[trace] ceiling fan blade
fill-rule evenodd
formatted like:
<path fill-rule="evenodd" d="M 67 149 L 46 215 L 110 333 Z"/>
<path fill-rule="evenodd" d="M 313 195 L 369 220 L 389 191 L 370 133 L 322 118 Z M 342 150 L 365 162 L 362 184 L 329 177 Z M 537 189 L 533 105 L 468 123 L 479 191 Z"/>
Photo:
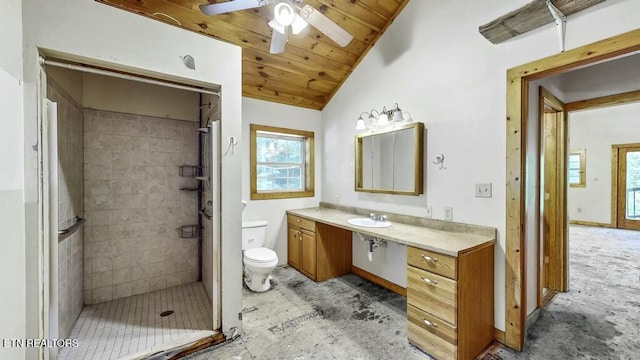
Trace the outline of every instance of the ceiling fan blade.
<path fill-rule="evenodd" d="M 270 54 L 278 54 L 284 52 L 285 47 L 287 40 L 288 26 L 284 28 L 284 34 L 274 28 L 272 32 L 271 42 L 270 47 Z"/>
<path fill-rule="evenodd" d="M 204 14 L 209 15 L 216 15 L 235 11 L 261 7 L 268 5 L 268 0 L 233 0 L 225 2 L 205 5 L 200 5 L 200 9 Z"/>
<path fill-rule="evenodd" d="M 306 5 L 300 9 L 300 16 L 306 21 L 342 47 L 346 46 L 353 40 L 353 36 L 319 11 L 309 5 Z"/>

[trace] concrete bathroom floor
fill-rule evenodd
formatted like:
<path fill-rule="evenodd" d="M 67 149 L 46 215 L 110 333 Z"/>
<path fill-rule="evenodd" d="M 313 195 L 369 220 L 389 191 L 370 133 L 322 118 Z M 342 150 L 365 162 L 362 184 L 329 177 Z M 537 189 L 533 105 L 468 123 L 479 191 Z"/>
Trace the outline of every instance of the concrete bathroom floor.
<path fill-rule="evenodd" d="M 558 294 L 541 312 L 540 319 L 529 329 L 524 352 L 516 352 L 503 346 L 498 348 L 496 354 L 505 360 L 518 359 L 538 360 L 557 359 L 639 359 L 640 352 L 640 231 L 634 231 L 571 225 L 569 232 L 569 259 L 570 291 Z"/>
<path fill-rule="evenodd" d="M 244 333 L 232 341 L 200 352 L 186 358 L 191 360 L 222 359 L 432 359 L 406 341 L 406 298 L 378 286 L 353 274 L 320 283 L 313 282 L 292 268 L 284 266 L 275 270 L 272 290 L 259 294 L 244 290 L 243 307 Z M 517 352 L 500 345 L 493 346 L 483 359 L 528 359 L 532 360 L 563 359 L 636 359 L 640 353 L 640 262 L 640 232 L 577 226 L 570 226 L 570 292 L 560 294 L 541 312 L 540 319 L 530 328 L 524 352 Z"/>
<path fill-rule="evenodd" d="M 389 291 L 355 275 L 351 274 L 319 283 L 314 282 L 292 268 L 285 266 L 276 269 L 273 275 L 272 288 L 265 293 L 254 293 L 243 289 L 243 318 L 244 334 L 233 341 L 204 351 L 187 358 L 192 360 L 215 359 L 423 359 L 432 359 L 407 343 L 406 336 L 406 298 Z"/>

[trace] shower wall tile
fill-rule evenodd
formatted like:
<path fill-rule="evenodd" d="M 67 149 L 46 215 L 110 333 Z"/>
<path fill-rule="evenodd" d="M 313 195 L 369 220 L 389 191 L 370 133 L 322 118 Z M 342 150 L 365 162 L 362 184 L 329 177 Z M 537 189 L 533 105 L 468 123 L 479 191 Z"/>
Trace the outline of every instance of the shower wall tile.
<path fill-rule="evenodd" d="M 87 213 L 86 248 L 84 254 L 85 291 L 84 300 L 87 305 L 124 297 L 197 281 L 197 239 L 180 239 L 178 230 L 181 225 L 197 224 L 197 194 L 178 190 L 184 186 L 197 186 L 195 179 L 179 177 L 178 167 L 184 164 L 193 165 L 197 163 L 197 123 L 88 109 L 84 109 L 84 152 L 84 178 L 87 185 L 84 202 Z"/>
<path fill-rule="evenodd" d="M 58 132 L 58 229 L 64 229 L 75 223 L 75 216 L 85 217 L 83 192 L 84 186 L 83 164 L 84 160 L 83 147 L 84 125 L 82 107 L 52 78 L 47 78 L 47 98 L 58 104 L 57 128 Z M 85 225 L 81 225 L 77 231 L 58 244 L 58 338 L 67 338 L 82 308 L 83 302 L 83 277 L 85 266 L 83 262 L 83 242 Z"/>

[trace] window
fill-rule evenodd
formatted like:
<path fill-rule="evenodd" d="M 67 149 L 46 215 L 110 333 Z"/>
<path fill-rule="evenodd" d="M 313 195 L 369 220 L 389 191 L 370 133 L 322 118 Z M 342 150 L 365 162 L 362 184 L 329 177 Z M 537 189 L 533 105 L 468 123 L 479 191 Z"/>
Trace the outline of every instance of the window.
<path fill-rule="evenodd" d="M 312 132 L 250 124 L 251 199 L 256 200 L 285 198 L 314 197 L 314 133 Z"/>
<path fill-rule="evenodd" d="M 579 150 L 570 152 L 569 157 L 569 166 L 568 173 L 569 183 L 570 187 L 586 187 L 586 160 L 585 158 L 586 150 Z"/>

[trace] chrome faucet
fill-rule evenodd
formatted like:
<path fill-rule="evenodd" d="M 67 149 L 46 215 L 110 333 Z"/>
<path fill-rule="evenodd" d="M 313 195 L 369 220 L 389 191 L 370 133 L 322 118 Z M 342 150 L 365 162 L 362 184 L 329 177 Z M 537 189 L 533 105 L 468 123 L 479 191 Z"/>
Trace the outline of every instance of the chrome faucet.
<path fill-rule="evenodd" d="M 370 213 L 370 219 L 373 221 L 381 222 L 385 222 L 388 216 L 380 214 Z"/>

